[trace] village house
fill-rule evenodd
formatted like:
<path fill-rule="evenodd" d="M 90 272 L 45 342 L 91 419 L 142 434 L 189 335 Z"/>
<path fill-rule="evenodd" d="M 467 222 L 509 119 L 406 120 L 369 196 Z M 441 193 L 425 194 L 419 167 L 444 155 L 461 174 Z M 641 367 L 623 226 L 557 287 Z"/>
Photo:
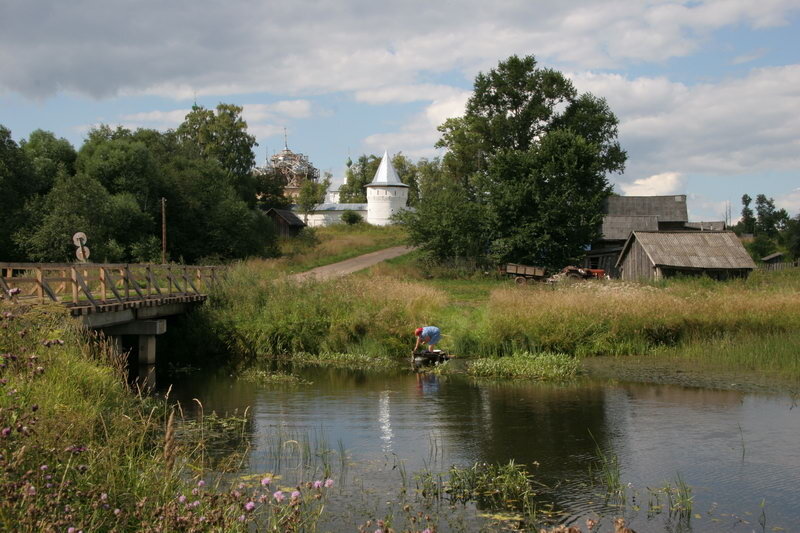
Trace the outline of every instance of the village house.
<path fill-rule="evenodd" d="M 604 215 L 602 222 L 600 239 L 593 243 L 584 260 L 584 267 L 604 269 L 611 277 L 618 277 L 617 262 L 626 242 L 634 231 L 660 232 L 667 231 L 721 231 L 726 229 L 724 222 L 689 222 L 686 195 L 652 196 L 614 196 L 606 198 L 603 208 Z"/>
<path fill-rule="evenodd" d="M 706 275 L 716 279 L 727 279 L 737 277 L 746 277 L 755 268 L 755 264 L 734 232 L 722 231 L 685 231 L 633 231 L 626 241 L 615 265 L 621 279 L 631 281 L 654 280 L 680 275 Z"/>

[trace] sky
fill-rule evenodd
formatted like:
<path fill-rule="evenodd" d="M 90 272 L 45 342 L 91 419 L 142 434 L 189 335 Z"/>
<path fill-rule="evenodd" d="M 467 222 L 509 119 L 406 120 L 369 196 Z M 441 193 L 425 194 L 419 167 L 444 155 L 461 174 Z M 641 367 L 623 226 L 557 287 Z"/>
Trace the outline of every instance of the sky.
<path fill-rule="evenodd" d="M 765 193 L 794 216 L 800 213 L 800 2 L 796 0 L 573 0 L 568 2 L 533 0 L 405 0 L 401 1 L 333 0 L 302 1 L 223 0 L 0 0 L 0 121 L 18 142 L 37 129 L 48 130 L 80 147 L 89 129 L 100 124 L 166 129 L 177 127 L 194 102 L 213 109 L 220 102 L 241 105 L 251 133 L 257 137 L 257 164 L 283 147 L 286 127 L 289 149 L 306 154 L 314 165 L 342 180 L 346 159 L 363 153 L 402 152 L 413 159 L 441 155 L 436 127 L 447 118 L 462 114 L 475 77 L 511 55 L 534 55 L 540 66 L 557 69 L 570 76 L 577 90 L 605 98 L 620 120 L 619 138 L 629 157 L 624 174 L 609 176 L 617 192 L 625 195 L 686 194 L 692 220 L 723 220 L 729 203 L 734 222 L 739 217 L 741 195 Z"/>

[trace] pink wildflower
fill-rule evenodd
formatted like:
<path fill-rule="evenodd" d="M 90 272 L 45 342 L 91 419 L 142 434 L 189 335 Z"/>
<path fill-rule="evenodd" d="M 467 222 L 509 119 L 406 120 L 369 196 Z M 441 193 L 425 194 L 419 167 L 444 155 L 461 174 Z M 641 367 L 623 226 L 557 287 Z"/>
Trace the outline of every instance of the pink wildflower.
<path fill-rule="evenodd" d="M 292 500 L 296 500 L 300 498 L 301 494 L 300 491 L 296 491 L 298 490 L 294 491 L 293 491 L 291 495 Z"/>
<path fill-rule="evenodd" d="M 261 485 L 265 487 L 266 487 L 270 485 L 272 480 L 271 477 L 264 477 L 261 481 Z"/>
<path fill-rule="evenodd" d="M 285 499 L 285 496 L 283 492 L 279 490 L 274 493 L 273 496 L 276 501 L 280 503 L 281 502 Z"/>
<path fill-rule="evenodd" d="M 178 498 L 179 503 L 185 503 L 187 499 L 185 495 L 180 495 Z"/>
<path fill-rule="evenodd" d="M 115 508 L 117 509 L 113 509 L 115 510 L 113 511 L 116 516 L 119 516 L 121 514 L 121 510 L 119 508 Z"/>
<path fill-rule="evenodd" d="M 246 511 L 250 512 L 254 510 L 256 506 L 256 504 L 252 501 L 248 501 L 245 505 L 244 507 Z"/>
<path fill-rule="evenodd" d="M 245 515 L 240 515 L 238 518 L 238 519 L 240 522 L 244 522 L 246 519 Z"/>
<path fill-rule="evenodd" d="M 329 488 L 333 486 L 334 484 L 334 483 L 333 479 L 330 479 L 330 478 L 326 480 L 324 484 L 326 488 Z"/>
<path fill-rule="evenodd" d="M 322 481 L 316 480 L 318 481 L 314 481 L 313 486 L 315 489 L 319 489 L 322 487 L 323 483 Z"/>
<path fill-rule="evenodd" d="M 206 482 L 202 479 L 198 481 L 197 484 L 198 487 L 202 487 L 205 486 Z"/>

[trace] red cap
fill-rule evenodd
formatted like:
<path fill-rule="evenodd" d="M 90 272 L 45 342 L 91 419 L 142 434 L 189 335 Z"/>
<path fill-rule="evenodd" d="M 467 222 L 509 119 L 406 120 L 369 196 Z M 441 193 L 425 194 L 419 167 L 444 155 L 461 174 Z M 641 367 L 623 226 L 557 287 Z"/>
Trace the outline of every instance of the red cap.
<path fill-rule="evenodd" d="M 423 328 L 417 328 L 415 331 L 415 336 L 419 337 L 421 334 L 423 330 Z"/>

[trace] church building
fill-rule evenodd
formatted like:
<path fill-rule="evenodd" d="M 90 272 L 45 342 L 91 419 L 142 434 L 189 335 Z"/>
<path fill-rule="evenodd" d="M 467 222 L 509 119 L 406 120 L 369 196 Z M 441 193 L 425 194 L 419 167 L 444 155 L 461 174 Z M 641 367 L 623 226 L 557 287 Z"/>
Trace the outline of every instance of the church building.
<path fill-rule="evenodd" d="M 327 226 L 341 222 L 341 215 L 346 211 L 352 211 L 361 215 L 367 223 L 375 225 L 388 225 L 392 223 L 391 216 L 407 208 L 409 186 L 401 182 L 392 164 L 387 150 L 385 152 L 371 184 L 367 184 L 367 203 L 350 203 L 326 202 L 317 206 L 314 211 L 307 216 L 306 225 L 313 227 Z"/>

